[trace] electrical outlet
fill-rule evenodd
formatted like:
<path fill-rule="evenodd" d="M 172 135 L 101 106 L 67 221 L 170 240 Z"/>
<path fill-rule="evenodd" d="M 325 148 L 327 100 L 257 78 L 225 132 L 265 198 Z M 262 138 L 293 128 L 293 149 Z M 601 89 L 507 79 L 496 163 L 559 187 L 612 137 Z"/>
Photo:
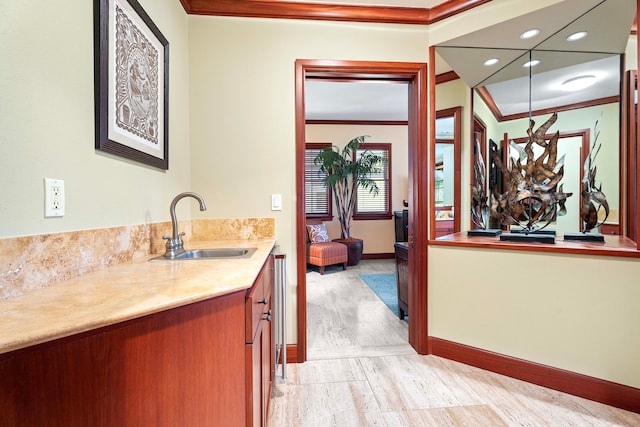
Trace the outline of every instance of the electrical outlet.
<path fill-rule="evenodd" d="M 65 202 L 64 181 L 58 179 L 44 178 L 45 208 L 45 217 L 62 217 L 65 213 Z"/>

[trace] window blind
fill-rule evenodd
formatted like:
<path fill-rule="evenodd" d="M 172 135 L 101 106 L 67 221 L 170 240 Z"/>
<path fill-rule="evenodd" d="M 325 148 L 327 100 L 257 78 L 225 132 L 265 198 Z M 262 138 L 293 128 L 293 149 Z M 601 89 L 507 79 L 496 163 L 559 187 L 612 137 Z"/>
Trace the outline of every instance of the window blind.
<path fill-rule="evenodd" d="M 385 159 L 385 162 L 375 171 L 368 176 L 377 184 L 379 190 L 377 195 L 366 188 L 359 187 L 357 192 L 356 215 L 360 216 L 375 215 L 391 215 L 390 208 L 390 195 L 391 181 L 390 176 L 391 152 L 391 144 L 371 144 L 367 147 L 361 147 L 355 152 L 359 158 L 366 150 Z"/>
<path fill-rule="evenodd" d="M 305 151 L 305 212 L 307 216 L 331 216 L 331 208 L 330 191 L 324 185 L 322 181 L 324 176 L 320 171 L 319 165 L 314 165 L 314 160 L 324 147 L 330 146 L 330 144 L 307 144 Z"/>

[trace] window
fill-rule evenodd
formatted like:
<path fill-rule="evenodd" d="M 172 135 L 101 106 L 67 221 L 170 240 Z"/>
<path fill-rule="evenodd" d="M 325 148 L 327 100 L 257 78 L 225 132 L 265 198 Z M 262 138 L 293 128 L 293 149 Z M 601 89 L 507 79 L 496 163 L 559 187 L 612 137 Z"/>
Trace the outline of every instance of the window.
<path fill-rule="evenodd" d="M 391 144 L 371 143 L 367 143 L 360 146 L 356 151 L 355 155 L 359 156 L 367 150 L 378 156 L 383 157 L 386 161 L 377 172 L 372 173 L 370 177 L 377 184 L 379 191 L 377 195 L 366 188 L 358 187 L 356 207 L 354 214 L 354 219 L 388 219 L 392 218 L 391 207 Z"/>
<path fill-rule="evenodd" d="M 332 194 L 331 190 L 325 187 L 322 181 L 323 175 L 320 171 L 320 167 L 314 164 L 315 157 L 326 147 L 330 147 L 331 143 L 307 143 L 305 146 L 305 213 L 307 218 L 316 218 L 324 221 L 328 221 L 332 220 Z"/>

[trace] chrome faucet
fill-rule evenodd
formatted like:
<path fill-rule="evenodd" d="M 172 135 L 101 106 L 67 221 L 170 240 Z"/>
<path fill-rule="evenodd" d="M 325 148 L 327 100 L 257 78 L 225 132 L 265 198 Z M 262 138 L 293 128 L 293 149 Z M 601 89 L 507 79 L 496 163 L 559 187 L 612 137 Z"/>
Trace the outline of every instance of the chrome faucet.
<path fill-rule="evenodd" d="M 200 205 L 200 211 L 206 211 L 206 206 L 204 200 L 200 195 L 192 192 L 185 192 L 177 195 L 170 204 L 170 211 L 172 223 L 172 236 L 163 236 L 163 239 L 167 240 L 165 247 L 166 249 L 164 256 L 166 258 L 174 258 L 178 255 L 184 252 L 184 246 L 182 238 L 185 234 L 184 232 L 178 232 L 178 223 L 175 209 L 178 201 L 186 197 L 191 197 L 196 199 Z"/>

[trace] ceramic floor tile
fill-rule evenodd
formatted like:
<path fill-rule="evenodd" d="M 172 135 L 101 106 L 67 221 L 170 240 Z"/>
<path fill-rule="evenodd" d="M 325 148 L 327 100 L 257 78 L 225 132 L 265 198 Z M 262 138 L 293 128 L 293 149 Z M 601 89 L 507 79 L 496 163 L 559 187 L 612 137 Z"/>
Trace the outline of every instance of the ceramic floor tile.
<path fill-rule="evenodd" d="M 297 372 L 297 385 L 317 383 L 365 381 L 366 377 L 358 360 L 351 358 L 346 359 L 324 360 L 309 361 L 301 365 Z"/>
<path fill-rule="evenodd" d="M 444 426 L 474 427 L 483 426 L 500 427 L 508 425 L 492 408 L 486 405 L 472 405 L 472 406 L 441 408 L 396 412 L 388 412 L 383 414 L 387 427 L 421 427 Z"/>
<path fill-rule="evenodd" d="M 572 426 L 631 426 L 640 425 L 640 415 L 546 388 L 537 386 L 526 382 L 478 369 L 474 372 L 464 372 L 458 373 L 469 386 L 482 396 L 487 396 L 486 400 L 490 405 L 509 425 L 528 426 L 549 426 L 553 425 Z"/>
<path fill-rule="evenodd" d="M 289 385 L 277 388 L 282 391 L 282 395 L 273 398 L 269 426 L 321 427 L 357 427 L 386 426 L 384 421 L 367 381 L 353 381 L 351 382 L 317 383 L 302 385 Z"/>
<path fill-rule="evenodd" d="M 408 342 L 408 326 L 391 311 L 359 277 L 360 273 L 391 273 L 395 271 L 394 259 L 361 262 L 358 266 L 350 267 L 341 273 L 330 276 L 310 272 L 307 276 L 307 324 L 309 325 L 307 333 L 307 351 L 309 360 L 405 354 L 416 354 Z"/>
<path fill-rule="evenodd" d="M 399 411 L 443 407 L 481 404 L 485 403 L 479 395 L 455 373 L 439 369 L 438 362 L 429 356 L 407 355 L 403 356 L 368 358 L 360 359 L 362 366 L 382 411 Z"/>
<path fill-rule="evenodd" d="M 357 304 L 353 304 L 335 305 L 338 313 L 344 323 L 349 324 L 355 322 L 388 322 L 399 328 L 401 327 L 408 332 L 407 323 L 399 319 L 396 313 L 392 312 L 386 305 L 380 304 L 380 300 L 376 297 L 376 301 L 361 301 Z"/>

